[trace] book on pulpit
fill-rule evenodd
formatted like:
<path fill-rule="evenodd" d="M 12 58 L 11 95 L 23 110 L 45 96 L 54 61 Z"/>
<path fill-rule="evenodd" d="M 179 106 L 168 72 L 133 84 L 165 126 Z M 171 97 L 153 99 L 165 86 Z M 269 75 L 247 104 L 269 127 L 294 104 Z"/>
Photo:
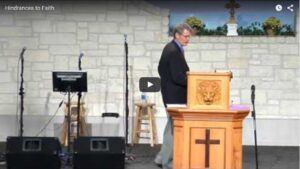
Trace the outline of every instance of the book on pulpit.
<path fill-rule="evenodd" d="M 167 104 L 167 108 L 185 108 L 188 106 L 185 104 Z"/>

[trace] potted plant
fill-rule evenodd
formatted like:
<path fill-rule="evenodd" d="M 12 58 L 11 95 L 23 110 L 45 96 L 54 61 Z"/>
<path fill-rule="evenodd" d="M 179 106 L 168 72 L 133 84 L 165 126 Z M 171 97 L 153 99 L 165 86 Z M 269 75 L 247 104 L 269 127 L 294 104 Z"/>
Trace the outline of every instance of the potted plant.
<path fill-rule="evenodd" d="M 186 23 L 192 27 L 194 31 L 194 34 L 198 34 L 204 27 L 204 23 L 199 19 L 195 16 L 191 16 L 191 17 L 186 18 L 185 23 Z"/>
<path fill-rule="evenodd" d="M 280 20 L 275 17 L 270 17 L 264 21 L 262 26 L 267 35 L 273 36 L 279 32 L 281 27 L 281 23 Z"/>

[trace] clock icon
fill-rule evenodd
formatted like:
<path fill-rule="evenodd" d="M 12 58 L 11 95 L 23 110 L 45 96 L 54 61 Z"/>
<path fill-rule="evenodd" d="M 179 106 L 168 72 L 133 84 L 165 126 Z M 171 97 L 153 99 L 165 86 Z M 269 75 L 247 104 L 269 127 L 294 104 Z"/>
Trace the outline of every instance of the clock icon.
<path fill-rule="evenodd" d="M 281 12 L 283 8 L 282 5 L 278 4 L 275 6 L 276 11 L 280 12 L 280 10 Z"/>

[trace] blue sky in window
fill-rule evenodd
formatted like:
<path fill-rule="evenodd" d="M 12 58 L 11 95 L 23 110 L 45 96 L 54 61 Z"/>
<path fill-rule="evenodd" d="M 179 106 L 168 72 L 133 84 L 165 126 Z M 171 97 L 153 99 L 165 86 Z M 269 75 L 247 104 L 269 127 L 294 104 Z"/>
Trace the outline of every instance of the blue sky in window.
<path fill-rule="evenodd" d="M 222 26 L 229 20 L 229 10 L 224 7 L 225 4 L 229 2 L 229 0 L 165 0 L 147 0 L 151 3 L 157 6 L 171 10 L 170 11 L 170 28 L 180 23 L 184 22 L 185 19 L 190 16 L 195 16 L 202 20 L 206 24 L 206 28 L 212 29 L 217 27 Z M 262 23 L 266 18 L 273 16 L 280 19 L 281 23 L 290 25 L 293 29 L 295 26 L 295 19 L 299 4 L 299 0 L 236 0 L 236 2 L 240 4 L 240 8 L 236 9 L 236 14 L 235 14 L 238 25 L 243 27 L 250 26 L 254 22 L 258 22 Z M 278 4 L 282 5 L 283 8 L 281 12 L 276 11 L 274 7 Z M 292 12 L 286 8 L 292 4 L 294 5 L 294 12 Z"/>

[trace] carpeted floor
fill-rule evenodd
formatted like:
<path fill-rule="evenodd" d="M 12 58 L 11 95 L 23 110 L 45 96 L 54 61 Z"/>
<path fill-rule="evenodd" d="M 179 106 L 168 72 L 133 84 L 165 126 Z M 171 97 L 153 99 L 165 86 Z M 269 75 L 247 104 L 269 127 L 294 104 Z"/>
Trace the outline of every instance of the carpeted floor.
<path fill-rule="evenodd" d="M 299 169 L 299 147 L 258 147 L 259 169 Z M 134 156 L 136 160 L 126 160 L 126 169 L 160 169 L 152 162 L 156 154 L 160 149 L 160 146 L 151 147 L 146 144 L 140 144 L 132 147 L 128 147 L 127 150 L 128 154 Z M 243 169 L 255 169 L 255 164 L 254 147 L 250 146 L 243 146 Z M 5 152 L 5 144 L 1 142 L 0 147 L 0 152 Z M 7 167 L 4 165 L 0 165 L 0 169 L 4 169 Z M 61 167 L 64 169 L 70 169 L 73 167 Z"/>

